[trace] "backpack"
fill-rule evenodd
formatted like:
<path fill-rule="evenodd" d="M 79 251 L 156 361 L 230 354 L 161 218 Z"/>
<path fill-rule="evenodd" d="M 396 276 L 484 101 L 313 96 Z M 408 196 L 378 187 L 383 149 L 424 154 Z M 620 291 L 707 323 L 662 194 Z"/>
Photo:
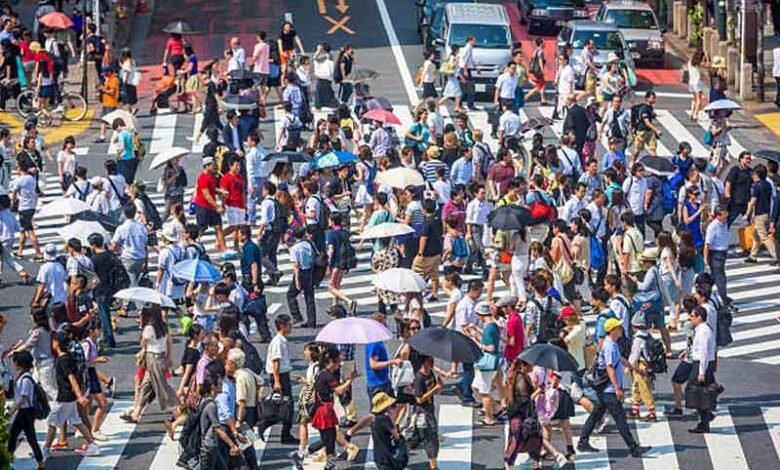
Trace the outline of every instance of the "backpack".
<path fill-rule="evenodd" d="M 487 178 L 488 172 L 494 161 L 494 157 L 490 148 L 489 145 L 483 142 L 477 142 L 474 146 L 474 151 L 478 150 L 482 153 L 482 157 L 480 161 L 480 171 L 483 178 Z"/>
<path fill-rule="evenodd" d="M 109 270 L 109 286 L 112 293 L 113 294 L 121 290 L 128 288 L 131 284 L 131 280 L 124 266 L 116 255 L 112 253 L 111 255 L 111 266 Z"/>
<path fill-rule="evenodd" d="M 662 342 L 649 335 L 646 341 L 647 345 L 646 349 L 649 354 L 648 362 L 654 374 L 662 374 L 668 372 L 668 367 L 666 357 L 666 351 Z"/>
<path fill-rule="evenodd" d="M 92 45 L 93 49 L 92 54 L 93 58 L 98 58 L 96 57 L 102 58 L 105 54 L 106 50 L 105 49 L 105 45 L 102 37 L 96 34 L 89 37 L 88 40 L 89 44 Z"/>
<path fill-rule="evenodd" d="M 246 338 L 242 336 L 241 339 L 241 348 L 245 355 L 245 367 L 249 369 L 257 375 L 262 377 L 265 373 L 265 365 L 255 346 Z"/>
<path fill-rule="evenodd" d="M 140 135 L 137 131 L 133 130 L 132 133 L 132 140 L 134 149 L 134 153 L 135 157 L 139 160 L 143 160 L 147 154 L 147 150 L 145 144 L 141 139 Z"/>
<path fill-rule="evenodd" d="M 630 109 L 630 122 L 631 126 L 636 133 L 637 127 L 640 121 L 640 117 L 642 109 L 644 102 L 639 104 L 633 105 Z"/>
<path fill-rule="evenodd" d="M 287 150 L 297 150 L 301 142 L 301 136 L 303 127 L 300 121 L 296 116 L 292 119 L 287 119 L 284 125 L 284 129 L 286 134 L 286 141 L 284 147 Z"/>
<path fill-rule="evenodd" d="M 714 141 L 714 137 L 713 132 L 711 127 L 709 127 L 705 132 L 703 138 L 703 143 L 708 146 L 712 145 Z"/>
<path fill-rule="evenodd" d="M 602 245 L 599 239 L 595 235 L 591 235 L 590 240 L 590 265 L 592 269 L 598 270 L 602 268 L 606 265 L 606 256 Z"/>
<path fill-rule="evenodd" d="M 617 343 L 618 345 L 621 357 L 628 359 L 630 354 L 632 346 L 631 344 L 632 340 L 629 336 L 627 332 L 623 333 Z M 598 314 L 596 321 L 597 321 L 603 318 L 606 320 L 612 318 L 617 319 L 617 317 L 611 309 L 608 314 Z M 623 304 L 623 300 L 617 299 Z M 629 314 L 630 316 L 630 309 Z"/>
<path fill-rule="evenodd" d="M 730 331 L 733 321 L 733 316 L 730 308 L 713 295 L 710 300 L 714 305 L 717 312 L 717 321 L 716 344 L 719 347 L 725 347 L 733 342 L 733 338 Z"/>
<path fill-rule="evenodd" d="M 230 153 L 230 148 L 224 145 L 220 145 L 215 148 L 214 154 L 214 160 L 215 166 L 219 171 L 222 174 L 226 173 L 225 169 L 228 162 L 226 160 L 225 156 Z"/>
<path fill-rule="evenodd" d="M 47 394 L 46 393 L 38 382 L 34 380 L 32 376 L 29 373 L 24 376 L 31 381 L 33 385 L 33 392 L 34 398 L 32 401 L 32 407 L 34 414 L 34 418 L 37 420 L 44 420 L 50 415 L 51 410 Z"/>
<path fill-rule="evenodd" d="M 610 136 L 615 138 L 620 139 L 624 138 L 625 136 L 620 126 L 619 122 L 621 117 L 626 110 L 622 107 L 619 112 L 616 114 L 613 113 L 613 118 L 610 123 Z"/>
<path fill-rule="evenodd" d="M 205 397 L 199 404 L 195 413 L 190 413 L 180 435 L 179 441 L 182 445 L 184 449 L 188 449 L 192 451 L 196 459 L 200 452 L 203 436 L 207 430 L 202 429 L 200 424 L 203 411 L 208 404 L 215 400 L 210 397 Z M 180 462 L 187 452 L 183 452 L 179 459 Z M 189 416 L 192 416 L 192 420 L 190 420 Z"/>
<path fill-rule="evenodd" d="M 540 309 L 539 318 L 536 335 L 537 338 L 536 343 L 546 343 L 558 337 L 563 325 L 558 316 L 552 314 L 552 297 L 548 294 L 545 308 L 542 308 L 541 304 L 535 299 L 530 300 Z"/>
<path fill-rule="evenodd" d="M 163 222 L 161 217 L 155 205 L 151 200 L 148 195 L 144 193 L 140 193 L 137 197 L 141 200 L 144 206 L 147 223 L 150 223 L 152 226 L 152 230 L 156 231 L 162 229 Z"/>
<path fill-rule="evenodd" d="M 317 225 L 322 231 L 326 231 L 328 228 L 328 222 L 330 218 L 330 209 L 321 196 L 317 194 L 312 196 L 318 200 L 319 204 L 319 211 Z"/>
<path fill-rule="evenodd" d="M 677 200 L 674 196 L 674 193 L 668 178 L 662 176 L 661 181 L 661 185 L 662 207 L 665 214 L 670 214 L 674 212 L 676 205 Z"/>
<path fill-rule="evenodd" d="M 74 187 L 78 196 L 76 197 L 81 201 L 86 201 L 87 197 L 91 191 L 91 185 L 88 181 L 83 193 L 79 188 L 75 181 L 74 182 L 70 184 Z"/>
<path fill-rule="evenodd" d="M 534 224 L 538 224 L 550 222 L 556 218 L 556 208 L 538 195 L 538 192 L 534 192 L 533 197 L 533 201 L 527 206 L 531 212 L 532 220 Z"/>
<path fill-rule="evenodd" d="M 344 134 L 347 140 L 352 140 L 354 136 L 354 122 L 352 118 L 347 118 L 345 119 L 341 119 L 339 123 L 339 127 Z"/>
<path fill-rule="evenodd" d="M 541 63 L 541 55 L 538 50 L 534 54 L 531 60 L 529 68 L 529 74 L 539 76 L 543 75 L 543 71 Z"/>
<path fill-rule="evenodd" d="M 468 245 L 463 236 L 458 236 L 453 239 L 452 244 L 452 253 L 454 257 L 459 258 L 466 258 L 469 254 L 469 250 Z"/>
<path fill-rule="evenodd" d="M 86 290 L 92 292 L 100 284 L 100 280 L 95 271 L 88 267 L 79 263 L 77 267 L 78 273 L 86 278 Z"/>
<path fill-rule="evenodd" d="M 349 239 L 349 234 L 347 231 L 343 231 L 346 235 L 343 241 L 342 241 L 340 253 L 341 257 L 341 267 L 348 270 L 356 268 L 358 264 L 358 260 L 356 252 Z"/>
<path fill-rule="evenodd" d="M 170 248 L 174 256 L 174 265 L 177 263 L 186 259 L 186 252 L 179 247 L 175 246 L 171 246 Z M 171 279 L 171 282 L 174 286 L 179 287 L 187 285 L 190 281 L 180 279 L 175 276 L 170 271 L 168 273 Z"/>
<path fill-rule="evenodd" d="M 286 208 L 275 198 L 270 198 L 274 207 L 274 218 L 271 224 L 271 231 L 275 234 L 285 234 L 289 228 L 289 214 Z"/>
<path fill-rule="evenodd" d="M 197 243 L 192 243 L 186 246 L 186 251 L 189 251 L 192 247 L 196 253 L 196 259 L 206 262 L 211 263 L 210 258 L 205 248 L 201 244 Z"/>

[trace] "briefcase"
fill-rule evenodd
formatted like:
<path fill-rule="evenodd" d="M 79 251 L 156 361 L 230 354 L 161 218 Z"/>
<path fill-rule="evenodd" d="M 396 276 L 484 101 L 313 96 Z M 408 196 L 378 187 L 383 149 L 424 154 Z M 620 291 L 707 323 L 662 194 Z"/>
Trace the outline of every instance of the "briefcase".
<path fill-rule="evenodd" d="M 276 423 L 285 421 L 291 414 L 293 403 L 291 397 L 283 396 L 278 393 L 272 393 L 261 401 L 262 415 L 263 419 L 266 425 L 269 426 Z"/>
<path fill-rule="evenodd" d="M 712 411 L 716 409 L 717 401 L 717 395 L 716 391 L 700 383 L 689 382 L 686 386 L 685 391 L 685 407 L 689 409 L 702 410 L 708 410 Z"/>

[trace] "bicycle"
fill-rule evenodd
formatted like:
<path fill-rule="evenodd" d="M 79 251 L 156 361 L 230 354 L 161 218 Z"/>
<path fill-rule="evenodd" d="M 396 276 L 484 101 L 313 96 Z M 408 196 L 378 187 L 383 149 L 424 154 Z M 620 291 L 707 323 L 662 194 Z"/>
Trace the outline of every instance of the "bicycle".
<path fill-rule="evenodd" d="M 60 117 L 60 124 L 64 121 L 68 121 L 73 122 L 82 120 L 87 115 L 87 104 L 85 98 L 78 94 L 64 91 L 65 83 L 61 83 L 58 92 L 61 98 L 59 106 L 45 113 L 39 107 L 38 93 L 36 89 L 28 89 L 19 94 L 16 99 L 16 107 L 19 114 L 26 119 L 32 116 L 37 116 L 41 125 L 47 127 L 52 125 L 55 117 Z"/>

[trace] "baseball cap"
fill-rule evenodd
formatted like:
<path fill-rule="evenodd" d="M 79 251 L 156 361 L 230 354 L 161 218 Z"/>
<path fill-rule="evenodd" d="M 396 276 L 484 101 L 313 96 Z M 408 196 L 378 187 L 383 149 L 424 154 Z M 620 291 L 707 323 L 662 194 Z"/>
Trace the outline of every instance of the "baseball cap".
<path fill-rule="evenodd" d="M 622 326 L 622 324 L 621 320 L 614 318 L 610 318 L 605 321 L 604 327 L 605 331 L 609 333 L 610 332 L 616 328 Z"/>
<path fill-rule="evenodd" d="M 205 166 L 209 165 L 214 163 L 214 158 L 212 157 L 204 157 L 202 160 L 202 165 Z"/>

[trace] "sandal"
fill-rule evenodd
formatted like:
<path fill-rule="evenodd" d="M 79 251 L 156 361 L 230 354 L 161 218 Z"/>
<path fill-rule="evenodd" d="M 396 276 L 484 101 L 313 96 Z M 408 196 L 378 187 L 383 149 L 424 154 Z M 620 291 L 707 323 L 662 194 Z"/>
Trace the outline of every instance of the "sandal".
<path fill-rule="evenodd" d="M 478 428 L 479 427 L 491 427 L 496 425 L 497 423 L 496 421 L 490 422 L 488 422 L 483 419 L 477 423 Z"/>
<path fill-rule="evenodd" d="M 131 415 L 127 414 L 122 414 L 119 418 L 128 423 L 134 424 L 138 424 L 138 420 L 133 418 L 132 417 Z"/>

